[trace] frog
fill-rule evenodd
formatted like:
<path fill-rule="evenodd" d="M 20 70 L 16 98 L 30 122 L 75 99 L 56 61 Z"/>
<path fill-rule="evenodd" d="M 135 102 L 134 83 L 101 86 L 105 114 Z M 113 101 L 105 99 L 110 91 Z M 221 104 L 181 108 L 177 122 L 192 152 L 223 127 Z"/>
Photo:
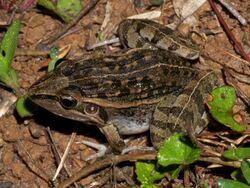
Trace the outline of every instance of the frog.
<path fill-rule="evenodd" d="M 53 72 L 48 73 L 32 85 L 28 92 L 29 98 L 35 103 L 53 113 L 57 115 L 78 121 L 91 125 L 97 126 L 105 136 L 109 144 L 114 151 L 121 152 L 126 148 L 122 135 L 134 135 L 149 131 L 152 144 L 158 150 L 165 140 L 175 133 L 199 133 L 207 126 L 207 122 L 204 100 L 212 89 L 218 86 L 217 77 L 213 71 L 208 72 L 200 70 L 193 65 L 193 61 L 199 56 L 199 52 L 196 46 L 186 39 L 182 38 L 162 25 L 150 20 L 133 19 L 133 20 L 128 19 L 121 22 L 118 28 L 118 32 L 121 42 L 127 49 L 124 51 L 113 54 L 83 57 L 71 60 L 65 60 L 58 65 Z"/>

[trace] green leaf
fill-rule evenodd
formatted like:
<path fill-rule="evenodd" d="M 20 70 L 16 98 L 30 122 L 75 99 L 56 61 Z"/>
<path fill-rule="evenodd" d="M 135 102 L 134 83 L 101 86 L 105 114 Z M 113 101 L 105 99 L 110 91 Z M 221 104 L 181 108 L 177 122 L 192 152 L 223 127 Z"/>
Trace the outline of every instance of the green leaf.
<path fill-rule="evenodd" d="M 52 60 L 51 61 L 48 66 L 48 72 L 50 72 L 54 70 L 56 63 L 59 59 L 58 56 L 58 49 L 56 47 L 52 47 L 50 51 L 50 56 Z"/>
<path fill-rule="evenodd" d="M 233 87 L 227 86 L 222 86 L 224 87 L 219 87 L 213 90 L 211 94 L 213 98 L 213 100 L 207 103 L 210 107 L 210 112 L 215 119 L 219 122 L 225 125 L 230 126 L 232 130 L 239 131 L 237 132 L 246 130 L 247 126 L 248 125 L 244 122 L 240 123 L 236 122 L 233 118 L 234 113 L 233 115 L 232 109 L 235 103 L 236 99 L 236 93 Z"/>
<path fill-rule="evenodd" d="M 181 164 L 185 165 L 193 163 L 194 161 L 198 159 L 200 154 L 200 150 L 197 148 L 193 146 L 191 140 L 186 136 L 181 135 L 183 134 L 176 134 L 172 136 L 167 140 L 165 142 L 160 148 L 157 156 L 159 164 L 166 167 L 167 166 L 173 164 Z"/>
<path fill-rule="evenodd" d="M 139 161 L 137 162 L 136 163 L 136 173 L 138 181 L 139 181 L 143 184 L 148 185 L 153 184 L 154 181 L 162 179 L 164 176 L 164 174 L 160 172 L 156 171 L 154 162 L 152 161 L 146 161 L 148 162 L 143 161 Z"/>
<path fill-rule="evenodd" d="M 32 112 L 37 109 L 37 106 L 29 100 L 27 93 L 26 95 L 24 95 L 18 98 L 17 102 L 16 103 L 16 109 L 21 118 L 25 117 L 28 117 L 32 115 Z"/>
<path fill-rule="evenodd" d="M 68 22 L 73 18 L 80 12 L 81 8 L 81 1 L 79 0 L 59 0 L 57 5 L 57 9 L 59 13 L 60 11 L 60 16 L 62 17 L 64 21 Z"/>
<path fill-rule="evenodd" d="M 52 11 L 56 14 L 62 19 L 66 22 L 68 22 L 72 20 L 81 10 L 81 1 L 79 0 L 58 0 L 55 5 L 51 0 L 38 0 L 38 4 Z"/>
<path fill-rule="evenodd" d="M 21 23 L 21 20 L 19 19 L 15 21 L 14 21 L 10 27 L 8 29 L 2 41 L 0 49 L 0 78 L 1 82 L 2 82 L 13 89 L 17 88 L 19 86 L 15 71 L 11 66 L 12 61 L 14 57 L 15 51 L 17 45 L 17 41 L 20 27 Z"/>
<path fill-rule="evenodd" d="M 53 59 L 58 59 L 58 50 L 54 45 L 50 50 L 50 58 Z"/>
<path fill-rule="evenodd" d="M 173 171 L 172 171 L 171 175 L 171 179 L 177 179 L 179 175 L 179 174 L 183 168 L 182 167 L 184 166 L 180 165 L 179 164 L 178 168 L 177 168 Z"/>
<path fill-rule="evenodd" d="M 230 174 L 232 175 L 230 175 L 233 180 L 242 181 L 246 180 L 245 179 L 243 176 L 241 169 L 237 169 Z"/>
<path fill-rule="evenodd" d="M 233 160 L 238 160 L 243 159 L 250 158 L 250 148 L 245 148 L 241 147 L 243 148 L 237 148 L 224 151 L 223 156 L 226 158 Z"/>
<path fill-rule="evenodd" d="M 244 160 L 241 162 L 241 169 L 244 176 L 247 181 L 248 184 L 250 184 L 250 165 L 248 161 Z"/>
<path fill-rule="evenodd" d="M 218 183 L 219 188 L 250 188 L 249 186 L 243 183 L 237 181 L 226 179 L 220 179 L 219 178 Z"/>
<path fill-rule="evenodd" d="M 50 0 L 38 0 L 37 4 L 44 7 L 49 10 L 50 10 L 54 12 L 56 12 L 56 5 Z"/>

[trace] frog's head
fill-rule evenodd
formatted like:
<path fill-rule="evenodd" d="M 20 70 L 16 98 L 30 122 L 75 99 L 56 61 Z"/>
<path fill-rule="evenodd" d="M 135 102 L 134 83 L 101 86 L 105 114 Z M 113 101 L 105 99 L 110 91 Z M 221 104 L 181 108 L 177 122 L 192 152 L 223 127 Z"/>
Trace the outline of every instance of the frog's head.
<path fill-rule="evenodd" d="M 71 70 L 69 70 L 69 65 L 65 66 L 65 63 L 69 63 L 67 61 L 60 64 L 54 71 L 47 74 L 41 78 L 37 81 L 29 88 L 28 93 L 29 98 L 36 104 L 55 114 L 60 116 L 78 121 L 84 122 L 90 124 L 95 124 L 101 127 L 104 126 L 107 120 L 107 114 L 104 109 L 99 105 L 90 101 L 93 101 L 89 99 L 85 100 L 85 97 L 81 87 L 75 83 L 72 79 L 73 74 L 71 75 L 72 71 L 74 68 L 74 63 L 70 66 Z"/>

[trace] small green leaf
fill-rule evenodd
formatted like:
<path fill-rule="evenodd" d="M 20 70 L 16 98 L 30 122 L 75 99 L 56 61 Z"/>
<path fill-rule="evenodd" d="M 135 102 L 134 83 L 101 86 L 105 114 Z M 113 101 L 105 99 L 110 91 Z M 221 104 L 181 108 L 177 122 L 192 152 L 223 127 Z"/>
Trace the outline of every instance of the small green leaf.
<path fill-rule="evenodd" d="M 232 175 L 230 175 L 233 180 L 240 181 L 244 181 L 245 177 L 244 179 L 241 169 L 237 169 L 230 174 Z"/>
<path fill-rule="evenodd" d="M 19 19 L 15 21 L 14 21 L 10 27 L 8 29 L 2 41 L 0 49 L 0 78 L 1 82 L 2 82 L 13 89 L 17 88 L 19 86 L 15 71 L 11 66 L 12 61 L 14 57 L 15 51 L 17 45 L 17 41 L 20 27 L 21 23 L 21 20 Z"/>
<path fill-rule="evenodd" d="M 56 14 L 62 19 L 66 22 L 68 22 L 72 20 L 81 10 L 81 1 L 79 0 L 59 0 L 55 3 L 51 3 L 53 2 L 50 0 L 38 0 L 38 5 L 40 5 L 52 11 Z"/>
<path fill-rule="evenodd" d="M 194 161 L 198 159 L 200 154 L 200 150 L 192 145 L 192 143 L 188 137 L 180 134 L 176 134 L 172 136 L 167 140 L 165 142 L 160 148 L 157 156 L 159 164 L 166 167 L 167 166 L 173 164 L 183 164 L 185 165 L 193 163 Z"/>
<path fill-rule="evenodd" d="M 139 181 L 143 184 L 148 185 L 153 184 L 154 181 L 162 179 L 164 176 L 164 174 L 159 172 L 155 170 L 155 165 L 153 161 L 146 161 L 148 162 L 143 161 L 139 161 L 137 162 L 136 163 L 136 172 L 138 181 Z"/>
<path fill-rule="evenodd" d="M 223 156 L 226 158 L 233 160 L 238 160 L 243 159 L 250 158 L 250 148 L 235 148 L 237 149 L 232 149 L 224 151 Z"/>
<path fill-rule="evenodd" d="M 241 162 L 241 169 L 244 176 L 247 181 L 248 184 L 250 184 L 250 165 L 248 161 L 244 160 Z"/>
<path fill-rule="evenodd" d="M 56 47 L 52 47 L 50 53 L 50 55 L 51 59 L 52 59 L 48 65 L 48 72 L 50 72 L 54 70 L 56 63 L 57 62 L 59 58 L 58 57 L 58 49 Z"/>
<path fill-rule="evenodd" d="M 218 183 L 219 188 L 250 188 L 249 186 L 243 183 L 237 181 L 226 179 L 220 179 L 219 178 Z"/>
<path fill-rule="evenodd" d="M 58 59 L 58 49 L 57 48 L 53 46 L 50 50 L 50 58 L 53 59 Z"/>
<path fill-rule="evenodd" d="M 49 10 L 50 10 L 54 12 L 56 12 L 56 5 L 50 0 L 38 0 L 37 4 L 44 7 Z"/>
<path fill-rule="evenodd" d="M 17 44 L 17 40 L 21 23 L 21 20 L 19 19 L 15 21 L 14 21 L 10 27 L 8 29 L 2 41 L 0 49 L 0 57 L 3 62 L 2 66 L 7 70 L 8 70 L 10 66 L 10 62 L 12 62 L 15 52 L 15 51 Z"/>
<path fill-rule="evenodd" d="M 207 103 L 210 107 L 210 112 L 215 119 L 219 122 L 225 125 L 230 126 L 232 130 L 238 131 L 242 131 L 246 130 L 247 126 L 247 124 L 243 122 L 241 124 L 236 122 L 233 118 L 233 114 L 232 109 L 235 103 L 236 99 L 236 93 L 233 87 L 227 86 L 222 86 L 224 87 L 219 87 L 213 90 L 211 94 L 213 98 L 213 100 Z"/>
<path fill-rule="evenodd" d="M 172 171 L 171 175 L 171 179 L 177 179 L 179 175 L 179 174 L 183 168 L 182 167 L 184 166 L 180 165 L 179 164 L 178 168 L 177 168 L 173 171 Z"/>
<path fill-rule="evenodd" d="M 220 110 L 224 112 L 229 111 L 231 110 L 235 103 L 236 99 L 236 94 L 234 88 L 230 86 L 222 86 L 224 87 L 219 87 L 214 89 L 211 94 L 214 98 L 214 100 L 210 103 L 209 104 L 215 105 L 215 109 L 216 107 L 218 111 Z"/>
<path fill-rule="evenodd" d="M 27 93 L 26 95 L 24 95 L 18 98 L 17 102 L 16 103 L 16 109 L 21 118 L 26 117 L 28 117 L 32 115 L 32 111 L 33 113 L 35 109 L 36 111 L 37 106 L 33 103 L 29 101 L 28 97 Z"/>
<path fill-rule="evenodd" d="M 62 17 L 64 21 L 68 22 L 73 18 L 80 12 L 81 8 L 81 1 L 79 0 L 59 0 L 57 5 L 57 9 L 59 13 L 60 11 L 60 16 Z"/>

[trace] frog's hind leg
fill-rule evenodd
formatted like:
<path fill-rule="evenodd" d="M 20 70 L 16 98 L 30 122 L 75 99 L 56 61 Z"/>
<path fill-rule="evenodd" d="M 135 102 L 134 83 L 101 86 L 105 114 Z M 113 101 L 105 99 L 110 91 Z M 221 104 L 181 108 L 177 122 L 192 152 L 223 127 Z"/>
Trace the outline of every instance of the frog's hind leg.
<path fill-rule="evenodd" d="M 167 96 L 163 98 L 161 102 L 158 104 L 154 113 L 150 127 L 150 134 L 152 143 L 154 147 L 159 148 L 161 144 L 173 134 L 176 133 L 182 133 L 190 135 L 191 139 L 194 138 L 196 133 L 200 133 L 206 126 L 208 122 L 205 113 L 205 106 L 204 102 L 207 95 L 217 84 L 214 76 L 212 73 L 204 76 L 199 79 L 201 80 L 194 80 L 190 82 L 187 86 L 179 95 L 173 94 Z"/>

